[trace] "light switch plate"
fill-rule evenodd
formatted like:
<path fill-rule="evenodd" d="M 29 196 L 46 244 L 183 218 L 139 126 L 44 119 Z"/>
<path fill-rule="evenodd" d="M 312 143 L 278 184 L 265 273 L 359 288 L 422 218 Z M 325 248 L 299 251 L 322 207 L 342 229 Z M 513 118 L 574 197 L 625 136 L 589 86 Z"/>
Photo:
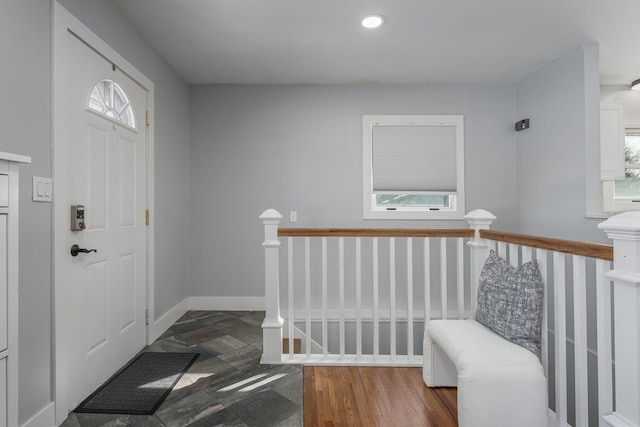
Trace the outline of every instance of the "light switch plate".
<path fill-rule="evenodd" d="M 50 202 L 52 201 L 52 179 L 50 178 L 39 177 L 33 176 L 33 186 L 32 199 L 33 201 Z"/>

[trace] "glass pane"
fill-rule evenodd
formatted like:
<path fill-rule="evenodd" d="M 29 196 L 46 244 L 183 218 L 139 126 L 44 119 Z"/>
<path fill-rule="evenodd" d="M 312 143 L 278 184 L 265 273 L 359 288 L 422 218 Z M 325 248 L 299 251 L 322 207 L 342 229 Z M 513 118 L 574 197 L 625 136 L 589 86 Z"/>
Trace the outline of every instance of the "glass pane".
<path fill-rule="evenodd" d="M 100 86 L 102 87 L 102 91 L 105 104 L 107 108 L 111 107 L 112 105 L 112 82 L 108 80 L 104 80 L 100 82 Z"/>
<path fill-rule="evenodd" d="M 135 128 L 135 122 L 132 109 L 130 105 L 127 105 L 125 109 L 120 118 L 121 121 L 126 124 L 130 126 Z"/>
<path fill-rule="evenodd" d="M 615 181 L 614 192 L 614 198 L 618 199 L 621 198 L 636 199 L 640 199 L 640 169 L 627 168 L 625 175 L 626 175 L 625 180 Z"/>
<path fill-rule="evenodd" d="M 625 140 L 625 163 L 640 163 L 640 129 L 628 129 L 626 133 Z"/>
<path fill-rule="evenodd" d="M 132 108 L 125 93 L 118 84 L 110 80 L 102 80 L 94 87 L 91 93 L 88 104 L 89 109 L 96 111 L 135 129 L 135 121 Z"/>
<path fill-rule="evenodd" d="M 94 87 L 90 96 L 89 104 L 89 108 L 96 111 L 103 113 L 106 109 L 101 95 L 98 87 Z"/>
<path fill-rule="evenodd" d="M 114 100 L 114 106 L 113 106 L 116 111 L 121 112 L 123 109 L 128 103 L 125 96 L 120 87 L 116 85 L 115 87 Z"/>
<path fill-rule="evenodd" d="M 376 194 L 376 206 L 381 207 L 438 207 L 438 208 L 450 206 L 450 195 L 432 195 L 394 194 Z"/>

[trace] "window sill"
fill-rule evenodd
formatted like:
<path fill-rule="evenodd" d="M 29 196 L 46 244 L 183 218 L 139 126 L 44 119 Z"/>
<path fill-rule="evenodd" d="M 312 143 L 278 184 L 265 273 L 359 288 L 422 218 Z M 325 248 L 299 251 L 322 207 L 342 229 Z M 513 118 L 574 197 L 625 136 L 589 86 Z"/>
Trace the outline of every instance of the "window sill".
<path fill-rule="evenodd" d="M 464 220 L 464 213 L 451 211 L 423 211 L 419 212 L 415 211 L 399 211 L 363 211 L 363 219 L 390 220 Z"/>

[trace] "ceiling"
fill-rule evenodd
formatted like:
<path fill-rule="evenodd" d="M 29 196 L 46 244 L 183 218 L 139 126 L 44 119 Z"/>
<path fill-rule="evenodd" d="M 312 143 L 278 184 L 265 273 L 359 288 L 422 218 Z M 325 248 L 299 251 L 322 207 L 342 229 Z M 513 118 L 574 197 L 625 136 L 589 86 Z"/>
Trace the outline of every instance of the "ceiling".
<path fill-rule="evenodd" d="M 598 43 L 600 47 L 600 72 L 602 84 L 627 84 L 640 77 L 640 0 L 323 0 L 319 1 L 299 0 L 113 0 L 135 27 L 189 84 L 223 83 L 276 84 L 312 83 L 399 83 L 510 84 L 518 81 L 574 48 L 586 43 Z M 375 31 L 360 27 L 360 20 L 368 13 L 382 14 L 388 22 Z"/>

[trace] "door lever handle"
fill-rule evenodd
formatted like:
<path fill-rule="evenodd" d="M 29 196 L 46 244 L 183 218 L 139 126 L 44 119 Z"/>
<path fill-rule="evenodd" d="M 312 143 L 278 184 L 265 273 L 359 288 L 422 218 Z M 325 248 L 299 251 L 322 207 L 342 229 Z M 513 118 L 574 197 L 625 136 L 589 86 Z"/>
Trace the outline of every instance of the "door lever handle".
<path fill-rule="evenodd" d="M 93 252 L 97 253 L 97 249 L 89 249 L 81 248 L 76 244 L 75 244 L 71 247 L 70 252 L 73 257 L 75 257 L 80 253 L 88 253 Z"/>

